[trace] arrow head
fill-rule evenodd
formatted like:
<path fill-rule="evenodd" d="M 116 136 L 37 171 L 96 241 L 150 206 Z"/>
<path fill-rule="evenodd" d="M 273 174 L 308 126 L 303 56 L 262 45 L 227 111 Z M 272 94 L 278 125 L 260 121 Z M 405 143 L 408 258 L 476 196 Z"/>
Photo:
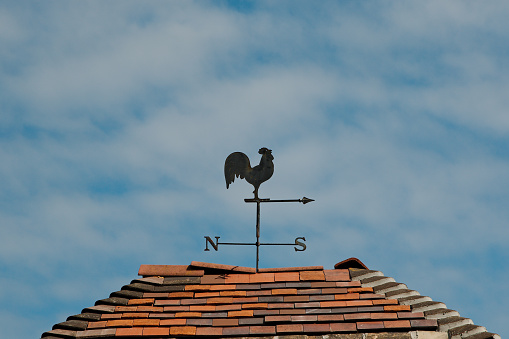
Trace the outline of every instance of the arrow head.
<path fill-rule="evenodd" d="M 303 204 L 307 204 L 307 203 L 315 201 L 314 199 L 310 199 L 306 197 L 303 197 L 301 200 L 301 201 Z"/>

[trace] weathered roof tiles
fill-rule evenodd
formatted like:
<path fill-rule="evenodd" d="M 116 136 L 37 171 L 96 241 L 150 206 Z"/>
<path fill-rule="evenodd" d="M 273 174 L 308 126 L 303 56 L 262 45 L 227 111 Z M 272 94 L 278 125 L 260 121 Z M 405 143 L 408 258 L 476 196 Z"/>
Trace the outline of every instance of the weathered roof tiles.
<path fill-rule="evenodd" d="M 341 338 L 349 338 L 348 334 L 382 332 L 409 333 L 413 331 L 448 332 L 452 338 L 500 338 L 495 334 L 489 333 L 483 328 L 473 325 L 470 319 L 460 318 L 458 314 L 432 302 L 428 297 L 424 297 L 376 271 L 367 270 L 361 261 L 350 260 L 352 266 L 363 268 L 348 268 L 348 261 L 336 264 L 337 269 L 327 270 L 320 266 L 267 269 L 261 269 L 258 274 L 251 268 L 195 262 L 190 265 L 142 265 L 138 273 L 143 278 L 136 279 L 108 298 L 96 302 L 95 306 L 84 309 L 81 314 L 69 317 L 67 321 L 54 325 L 53 330 L 43 333 L 42 338 L 104 338 L 143 337 L 162 338 L 195 336 L 202 337 L 222 337 L 308 335 L 323 335 L 342 334 Z"/>

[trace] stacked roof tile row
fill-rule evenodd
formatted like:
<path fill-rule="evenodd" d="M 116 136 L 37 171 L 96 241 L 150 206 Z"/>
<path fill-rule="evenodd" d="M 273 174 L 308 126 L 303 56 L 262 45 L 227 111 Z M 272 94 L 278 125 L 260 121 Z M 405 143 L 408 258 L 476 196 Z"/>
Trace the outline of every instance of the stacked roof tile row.
<path fill-rule="evenodd" d="M 222 337 L 312 335 L 351 334 L 381 332 L 441 331 L 447 325 L 427 309 L 413 306 L 420 304 L 409 296 L 396 293 L 393 298 L 390 293 L 397 290 L 376 271 L 340 268 L 325 271 L 322 266 L 292 268 L 262 269 L 257 273 L 251 268 L 193 262 L 190 266 L 172 265 L 141 265 L 139 274 L 142 278 L 134 280 L 119 291 L 111 294 L 110 298 L 97 301 L 95 306 L 84 309 L 81 314 L 69 317 L 67 321 L 56 325 L 42 336 L 46 339 L 61 338 L 108 338 L 139 337 L 166 338 L 195 336 L 202 337 Z M 500 338 L 494 335 L 474 338 Z"/>

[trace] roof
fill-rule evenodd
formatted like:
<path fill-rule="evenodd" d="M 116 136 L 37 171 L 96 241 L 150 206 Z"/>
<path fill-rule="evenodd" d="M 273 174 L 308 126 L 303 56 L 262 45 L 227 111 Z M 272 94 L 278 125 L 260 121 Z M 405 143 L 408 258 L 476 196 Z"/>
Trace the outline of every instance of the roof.
<path fill-rule="evenodd" d="M 359 259 L 351 258 L 335 265 L 335 269 L 325 269 L 321 266 L 260 269 L 257 274 L 254 268 L 196 262 L 186 265 L 141 265 L 138 273 L 141 277 L 122 287 L 120 291 L 111 293 L 109 298 L 97 301 L 94 306 L 86 308 L 79 314 L 68 317 L 67 321 L 54 325 L 52 330 L 44 333 L 41 337 L 46 339 L 65 338 L 167 338 L 195 336 L 200 337 L 275 337 L 284 338 L 329 337 L 358 339 L 367 337 L 362 334 L 388 332 L 387 338 L 467 338 L 471 339 L 500 338 L 497 334 L 490 333 L 483 327 L 474 325 L 470 319 L 460 317 L 457 311 L 450 310 L 442 303 L 433 301 L 378 271 L 369 270 Z"/>

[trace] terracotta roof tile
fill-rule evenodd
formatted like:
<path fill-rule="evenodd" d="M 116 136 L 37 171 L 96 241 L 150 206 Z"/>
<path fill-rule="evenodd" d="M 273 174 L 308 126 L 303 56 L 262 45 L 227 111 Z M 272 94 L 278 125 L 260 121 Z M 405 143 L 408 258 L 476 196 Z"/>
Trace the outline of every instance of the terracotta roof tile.
<path fill-rule="evenodd" d="M 423 296 L 377 271 L 367 270 L 361 262 L 352 258 L 337 264 L 335 270 L 324 270 L 322 266 L 262 269 L 257 274 L 253 268 L 198 262 L 193 262 L 189 265 L 142 265 L 138 273 L 143 277 L 134 280 L 119 291 L 111 293 L 109 298 L 99 300 L 96 305 L 83 310 L 81 314 L 71 316 L 64 322 L 55 325 L 52 330 L 42 334 L 46 338 L 111 338 L 118 337 L 159 338 L 195 336 L 202 337 L 286 336 L 291 335 L 327 335 L 335 333 L 351 333 L 429 331 L 444 331 L 464 338 L 479 339 L 500 337 L 472 324 L 470 319 L 461 318 L 458 313 L 447 309 L 444 304 Z"/>

